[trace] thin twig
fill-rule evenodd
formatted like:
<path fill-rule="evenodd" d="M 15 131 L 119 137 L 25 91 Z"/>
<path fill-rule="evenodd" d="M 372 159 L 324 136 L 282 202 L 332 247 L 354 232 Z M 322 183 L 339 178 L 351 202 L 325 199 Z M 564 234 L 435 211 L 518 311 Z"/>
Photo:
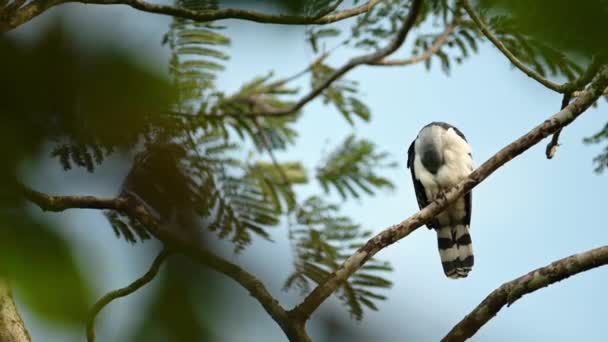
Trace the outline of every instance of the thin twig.
<path fill-rule="evenodd" d="M 397 59 L 387 60 L 383 59 L 375 62 L 368 63 L 369 65 L 380 66 L 402 66 L 409 65 L 417 63 L 422 62 L 430 58 L 441 49 L 448 40 L 453 31 L 460 21 L 460 17 L 455 17 L 450 23 L 446 25 L 445 30 L 435 39 L 430 47 L 426 50 L 420 54 L 403 59 Z"/>
<path fill-rule="evenodd" d="M 565 279 L 571 276 L 608 264 L 608 246 L 604 246 L 561 259 L 541 268 L 532 271 L 525 275 L 504 284 L 491 293 L 470 313 L 463 318 L 441 341 L 446 342 L 459 342 L 464 341 L 473 336 L 480 328 L 497 314 L 505 305 L 509 306 L 526 294 L 530 293 Z"/>
<path fill-rule="evenodd" d="M 561 128 L 554 133 L 550 142 L 547 146 L 546 149 L 546 155 L 547 159 L 552 159 L 557 151 L 558 147 L 560 146 L 559 139 L 562 130 Z M 562 111 L 569 103 L 571 98 L 571 93 L 567 93 L 563 95 L 561 106 Z"/>
<path fill-rule="evenodd" d="M 149 269 L 145 274 L 126 287 L 120 288 L 109 292 L 99 299 L 93 306 L 87 318 L 86 326 L 87 342 L 95 342 L 96 338 L 95 333 L 95 320 L 100 311 L 107 305 L 114 300 L 131 294 L 150 282 L 155 278 L 159 271 L 162 264 L 171 253 L 168 249 L 164 248 L 157 256 L 154 260 Z"/>

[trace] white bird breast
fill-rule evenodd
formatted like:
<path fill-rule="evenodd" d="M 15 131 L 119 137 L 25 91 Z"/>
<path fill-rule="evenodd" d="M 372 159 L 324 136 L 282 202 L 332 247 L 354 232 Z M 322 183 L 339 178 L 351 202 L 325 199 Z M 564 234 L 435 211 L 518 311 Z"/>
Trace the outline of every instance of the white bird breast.
<path fill-rule="evenodd" d="M 423 129 L 419 134 L 415 144 L 415 158 L 413 167 L 416 177 L 421 183 L 425 189 L 426 195 L 429 200 L 433 199 L 439 191 L 454 185 L 458 183 L 472 172 L 474 166 L 471 156 L 471 147 L 464 139 L 457 134 L 453 128 L 446 130 L 442 127 L 433 125 Z M 434 144 L 436 148 L 442 155 L 443 159 L 443 163 L 434 175 L 424 167 L 421 161 L 420 144 Z"/>

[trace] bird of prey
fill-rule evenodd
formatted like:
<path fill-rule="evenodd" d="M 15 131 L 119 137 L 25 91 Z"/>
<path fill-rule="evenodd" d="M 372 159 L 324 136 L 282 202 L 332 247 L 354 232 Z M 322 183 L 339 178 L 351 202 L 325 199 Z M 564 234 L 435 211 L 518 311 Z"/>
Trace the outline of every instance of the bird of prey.
<path fill-rule="evenodd" d="M 441 191 L 455 185 L 470 174 L 473 169 L 473 162 L 470 147 L 464 135 L 455 127 L 443 122 L 433 122 L 423 127 L 416 138 L 409 147 L 407 165 L 411 172 L 418 204 L 421 209 L 428 205 Z M 435 229 L 437 233 L 439 253 L 445 275 L 453 279 L 466 277 L 471 270 L 474 263 L 474 259 L 469 228 L 471 217 L 471 193 L 469 192 L 448 207 L 427 224 L 428 229 Z"/>

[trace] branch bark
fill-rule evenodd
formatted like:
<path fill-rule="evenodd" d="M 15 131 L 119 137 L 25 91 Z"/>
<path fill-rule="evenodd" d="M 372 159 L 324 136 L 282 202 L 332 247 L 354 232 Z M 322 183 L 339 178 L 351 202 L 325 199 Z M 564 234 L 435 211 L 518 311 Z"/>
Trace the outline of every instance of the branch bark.
<path fill-rule="evenodd" d="M 2 279 L 0 279 L 0 342 L 31 342 L 31 338 L 27 330 L 23 321 L 18 312 L 12 297 L 10 289 L 7 283 Z"/>
<path fill-rule="evenodd" d="M 453 342 L 464 341 L 474 335 L 480 328 L 497 314 L 505 305 L 509 306 L 526 294 L 530 293 L 585 271 L 608 264 L 608 245 L 578 254 L 561 259 L 541 268 L 532 271 L 525 275 L 504 284 L 490 294 L 470 313 L 453 328 L 441 341 L 445 342 Z"/>
<path fill-rule="evenodd" d="M 596 101 L 608 84 L 608 67 L 604 67 L 595 78 L 589 88 L 573 102 L 524 135 L 514 141 L 496 153 L 457 185 L 444 192 L 426 207 L 404 221 L 386 229 L 369 240 L 343 263 L 339 269 L 331 274 L 327 279 L 316 287 L 301 303 L 291 310 L 292 314 L 305 322 L 313 312 L 351 275 L 355 272 L 371 257 L 384 248 L 403 238 L 427 222 L 449 205 L 479 184 L 500 167 L 542 140 L 573 121 Z"/>
<path fill-rule="evenodd" d="M 198 11 L 172 6 L 152 3 L 141 0 L 35 0 L 14 11 L 2 13 L 0 8 L 0 32 L 8 31 L 25 23 L 54 6 L 66 3 L 76 3 L 106 5 L 126 5 L 138 10 L 146 12 L 183 18 L 201 22 L 229 19 L 237 19 L 251 21 L 259 23 L 291 25 L 322 25 L 337 22 L 369 11 L 382 0 L 370 0 L 358 6 L 334 13 L 329 13 L 318 16 L 306 16 L 262 13 L 250 10 L 236 9 L 223 9 Z"/>

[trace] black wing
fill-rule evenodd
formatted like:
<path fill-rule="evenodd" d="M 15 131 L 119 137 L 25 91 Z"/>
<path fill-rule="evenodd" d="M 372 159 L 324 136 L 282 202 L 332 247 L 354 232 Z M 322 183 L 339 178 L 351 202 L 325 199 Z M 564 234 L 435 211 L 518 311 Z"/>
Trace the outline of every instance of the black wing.
<path fill-rule="evenodd" d="M 418 204 L 420 209 L 426 207 L 429 203 L 423 186 L 419 180 L 416 177 L 414 169 L 415 151 L 415 139 L 408 149 L 408 153 L 407 166 L 410 170 Z M 429 229 L 433 228 L 437 228 L 437 224 L 435 220 L 430 220 L 426 225 Z M 470 219 L 470 211 L 471 210 L 467 211 L 467 215 Z M 467 207 L 470 208 L 470 203 Z"/>
<path fill-rule="evenodd" d="M 465 205 L 465 214 L 464 223 L 470 227 L 471 218 L 472 206 L 472 193 L 471 191 L 464 195 Z"/>
<path fill-rule="evenodd" d="M 466 212 L 464 220 L 464 224 L 465 224 L 470 226 L 472 207 L 472 192 L 466 193 L 463 197 L 465 201 L 465 212 Z M 464 134 L 456 127 L 447 123 L 443 122 L 433 122 L 426 126 L 437 125 L 447 130 L 450 128 L 454 129 L 457 135 L 458 135 L 466 142 L 468 142 Z M 410 148 L 411 150 L 412 160 L 411 162 L 413 167 L 413 155 L 414 153 L 412 145 Z M 408 158 L 408 167 L 410 167 L 409 160 L 409 155 Z M 413 176 L 413 169 L 412 174 Z"/>

